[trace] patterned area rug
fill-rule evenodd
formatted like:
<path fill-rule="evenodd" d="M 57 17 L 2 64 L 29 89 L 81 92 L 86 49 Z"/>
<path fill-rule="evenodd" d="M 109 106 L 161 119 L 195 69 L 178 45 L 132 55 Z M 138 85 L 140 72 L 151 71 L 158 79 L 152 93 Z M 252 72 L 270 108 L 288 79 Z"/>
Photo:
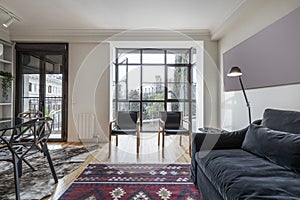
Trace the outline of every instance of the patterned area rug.
<path fill-rule="evenodd" d="M 32 165 L 38 169 L 37 171 L 32 171 L 27 165 L 23 164 L 23 174 L 20 180 L 20 195 L 22 200 L 42 199 L 46 197 L 51 195 L 54 191 L 56 186 L 53 179 L 47 160 L 42 154 L 36 154 L 28 160 Z M 89 154 L 89 152 L 98 148 L 98 146 L 93 146 L 91 147 L 68 147 L 52 150 L 50 152 L 56 173 L 59 179 L 61 178 L 77 169 L 84 161 Z M 12 164 L 5 162 L 1 162 L 0 169 L 0 199 L 3 200 L 11 199 L 15 199 L 15 195 L 14 180 L 13 173 Z"/>
<path fill-rule="evenodd" d="M 105 199 L 122 200 L 152 200 L 156 199 L 161 200 L 179 199 L 192 200 L 201 200 L 202 198 L 198 191 L 192 182 L 190 182 L 189 175 L 189 164 L 171 164 L 169 165 L 159 164 L 90 164 L 67 190 L 60 198 L 60 200 L 69 200 L 73 199 L 84 200 L 101 200 Z"/>

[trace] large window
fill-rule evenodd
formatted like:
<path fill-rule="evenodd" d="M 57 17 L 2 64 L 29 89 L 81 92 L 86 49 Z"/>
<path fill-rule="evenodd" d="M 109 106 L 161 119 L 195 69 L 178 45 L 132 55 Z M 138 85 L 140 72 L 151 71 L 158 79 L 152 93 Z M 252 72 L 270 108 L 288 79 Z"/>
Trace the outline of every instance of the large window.
<path fill-rule="evenodd" d="M 196 114 L 196 109 L 195 89 L 196 85 L 193 81 L 193 74 L 195 63 L 193 63 L 195 50 L 191 48 L 185 49 L 144 49 L 116 48 L 116 61 L 113 67 L 113 117 L 117 111 L 125 111 L 132 110 L 140 112 L 141 120 L 141 127 L 142 131 L 157 131 L 158 127 L 159 111 L 181 111 L 186 121 L 191 121 L 185 124 L 186 128 L 191 129 L 193 119 Z"/>

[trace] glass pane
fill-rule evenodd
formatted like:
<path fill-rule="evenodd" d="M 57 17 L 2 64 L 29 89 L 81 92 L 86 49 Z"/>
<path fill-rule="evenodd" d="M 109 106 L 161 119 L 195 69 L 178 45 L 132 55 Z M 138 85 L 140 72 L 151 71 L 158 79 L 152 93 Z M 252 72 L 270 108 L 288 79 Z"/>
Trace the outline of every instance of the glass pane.
<path fill-rule="evenodd" d="M 165 70 L 164 66 L 143 66 L 142 78 L 143 82 L 142 85 L 143 99 L 146 100 L 163 100 L 164 98 L 164 68 Z"/>
<path fill-rule="evenodd" d="M 192 70 L 192 81 L 191 79 L 192 85 L 191 83 L 192 89 L 192 95 L 191 95 L 193 100 L 195 100 L 197 95 L 197 82 L 198 82 L 197 78 L 197 74 L 196 65 L 193 66 L 191 72 Z"/>
<path fill-rule="evenodd" d="M 23 74 L 23 86 L 25 86 L 21 89 L 23 89 L 23 97 L 39 97 L 40 81 L 40 75 L 38 74 Z"/>
<path fill-rule="evenodd" d="M 46 58 L 45 66 L 45 96 L 44 115 L 47 116 L 51 117 L 53 120 L 53 133 L 51 134 L 60 134 L 62 129 L 62 98 L 63 94 L 62 87 L 63 83 L 62 82 L 63 78 L 62 71 L 63 67 L 62 66 L 62 55 L 48 55 L 44 57 Z"/>
<path fill-rule="evenodd" d="M 47 74 L 62 74 L 62 64 L 63 56 L 61 55 L 46 55 L 45 57 L 47 62 L 46 62 L 45 66 L 45 70 Z"/>
<path fill-rule="evenodd" d="M 49 97 L 48 99 L 46 96 L 45 101 L 45 116 L 48 116 L 52 118 L 53 120 L 53 134 L 60 133 L 62 129 L 62 97 L 57 97 L 53 98 Z"/>
<path fill-rule="evenodd" d="M 22 73 L 25 74 L 39 74 L 40 70 L 40 59 L 36 57 L 28 55 L 22 55 L 22 62 L 23 66 Z"/>
<path fill-rule="evenodd" d="M 113 101 L 112 106 L 112 119 L 116 119 L 116 103 L 117 102 Z"/>
<path fill-rule="evenodd" d="M 140 108 L 140 103 L 138 102 L 118 102 L 118 111 L 141 111 L 139 110 Z M 113 107 L 115 107 L 114 105 Z M 114 104 L 115 106 L 115 103 Z"/>
<path fill-rule="evenodd" d="M 138 102 L 130 102 L 129 105 L 129 110 L 132 111 L 138 111 L 139 113 L 140 109 L 140 103 Z"/>
<path fill-rule="evenodd" d="M 192 100 L 196 100 L 196 83 L 192 83 L 191 88 L 192 86 L 191 90 L 191 94 Z"/>
<path fill-rule="evenodd" d="M 36 97 L 23 97 L 22 106 L 21 112 L 23 112 L 31 110 L 39 110 L 39 99 L 38 97 L 34 98 Z"/>
<path fill-rule="evenodd" d="M 196 118 L 196 113 L 197 109 L 196 111 L 197 107 L 197 104 L 193 102 L 192 105 L 192 118 Z"/>
<path fill-rule="evenodd" d="M 141 60 L 140 51 L 135 49 L 118 49 L 118 63 L 126 64 L 125 61 L 127 57 L 128 61 L 128 64 L 140 64 L 141 62 Z"/>
<path fill-rule="evenodd" d="M 167 53 L 167 64 L 184 64 L 189 63 L 189 49 L 175 49 L 173 50 L 168 50 Z"/>
<path fill-rule="evenodd" d="M 118 98 L 121 99 L 126 99 L 127 85 L 126 67 L 127 66 L 119 66 L 118 71 L 119 75 L 118 88 Z"/>
<path fill-rule="evenodd" d="M 46 97 L 62 97 L 62 74 L 46 74 Z"/>
<path fill-rule="evenodd" d="M 148 102 L 141 105 L 143 105 L 142 122 L 143 127 L 143 131 L 157 131 L 158 129 L 159 123 L 158 125 L 159 117 L 159 113 L 160 111 L 164 111 L 164 103 L 162 102 Z"/>
<path fill-rule="evenodd" d="M 195 132 L 198 130 L 196 129 L 200 127 L 196 127 L 197 125 L 197 121 L 196 116 L 197 112 L 196 114 L 197 109 L 196 111 L 197 107 L 197 104 L 196 103 L 192 103 L 192 131 Z"/>
<path fill-rule="evenodd" d="M 142 63 L 145 64 L 162 64 L 166 63 L 164 61 L 165 59 L 164 52 L 163 50 L 155 49 L 153 50 L 143 50 L 142 59 Z"/>
<path fill-rule="evenodd" d="M 177 111 L 183 112 L 183 116 L 188 116 L 188 114 L 189 102 L 168 102 L 167 105 L 167 111 L 174 111 L 179 112 Z"/>
<path fill-rule="evenodd" d="M 112 97 L 115 101 L 116 97 L 116 67 L 117 66 L 113 65 L 112 70 Z"/>
<path fill-rule="evenodd" d="M 141 67 L 139 66 L 128 66 L 128 99 L 131 100 L 140 100 L 140 73 Z"/>
<path fill-rule="evenodd" d="M 196 58 L 197 55 L 197 51 L 194 47 L 192 50 L 192 56 L 191 54 L 192 57 L 191 62 L 192 64 L 196 63 L 197 56 Z"/>
<path fill-rule="evenodd" d="M 168 67 L 168 82 L 187 83 L 188 81 L 188 67 Z"/>
<path fill-rule="evenodd" d="M 129 111 L 129 102 L 119 102 L 118 105 L 118 111 Z"/>
<path fill-rule="evenodd" d="M 188 99 L 188 88 L 189 84 L 169 83 L 168 86 L 168 99 Z"/>
<path fill-rule="evenodd" d="M 22 73 L 23 73 L 22 78 L 22 86 L 23 84 L 22 91 L 22 98 L 23 96 L 22 107 L 21 112 L 23 112 L 31 110 L 40 110 L 39 105 L 40 84 L 40 61 L 41 60 L 36 57 L 27 55 L 22 55 L 22 62 L 23 66 Z"/>
<path fill-rule="evenodd" d="M 45 116 L 50 116 L 53 120 L 53 133 L 60 133 L 62 126 L 62 74 L 46 74 L 46 85 L 45 110 Z"/>

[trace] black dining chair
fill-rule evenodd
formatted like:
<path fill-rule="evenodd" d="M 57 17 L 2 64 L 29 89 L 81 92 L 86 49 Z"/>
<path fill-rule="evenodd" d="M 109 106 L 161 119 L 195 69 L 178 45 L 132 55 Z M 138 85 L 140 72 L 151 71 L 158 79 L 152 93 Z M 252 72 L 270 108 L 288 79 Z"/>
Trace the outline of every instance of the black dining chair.
<path fill-rule="evenodd" d="M 52 130 L 52 125 L 53 119 L 46 117 L 38 118 L 32 119 L 12 127 L 8 128 L 0 129 L 0 161 L 12 162 L 14 171 L 15 191 L 15 195 L 17 200 L 21 199 L 20 198 L 19 177 L 23 176 L 22 175 L 22 162 L 29 166 L 33 171 L 38 170 L 32 166 L 28 160 L 33 154 L 40 153 L 47 157 L 48 163 L 55 182 L 57 184 L 58 180 L 49 152 L 47 145 L 47 142 Z"/>
<path fill-rule="evenodd" d="M 110 157 L 111 153 L 111 144 L 112 136 L 116 136 L 116 146 L 118 146 L 118 135 L 132 135 L 136 136 L 136 147 L 137 157 L 139 153 L 140 140 L 140 136 L 139 117 L 139 112 L 135 111 L 118 111 L 116 115 L 116 120 L 111 121 L 109 127 L 109 153 L 108 157 Z"/>
<path fill-rule="evenodd" d="M 159 113 L 160 115 L 159 123 L 158 138 L 158 146 L 160 146 L 160 135 L 162 135 L 162 157 L 164 158 L 165 137 L 165 136 L 176 135 L 180 135 L 180 147 L 182 144 L 182 136 L 188 136 L 189 138 L 189 153 L 191 156 L 191 132 L 185 128 L 183 126 L 183 122 L 189 123 L 188 121 L 184 121 L 182 116 L 182 112 L 180 112 L 163 111 Z"/>

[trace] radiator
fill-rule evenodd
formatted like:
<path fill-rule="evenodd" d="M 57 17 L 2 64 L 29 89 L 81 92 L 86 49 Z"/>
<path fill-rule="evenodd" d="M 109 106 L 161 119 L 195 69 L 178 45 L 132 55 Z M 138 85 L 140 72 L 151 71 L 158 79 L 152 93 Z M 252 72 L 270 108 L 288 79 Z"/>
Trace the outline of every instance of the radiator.
<path fill-rule="evenodd" d="M 80 113 L 78 116 L 78 128 L 79 138 L 82 139 L 92 139 L 94 135 L 94 115 L 91 113 Z"/>

